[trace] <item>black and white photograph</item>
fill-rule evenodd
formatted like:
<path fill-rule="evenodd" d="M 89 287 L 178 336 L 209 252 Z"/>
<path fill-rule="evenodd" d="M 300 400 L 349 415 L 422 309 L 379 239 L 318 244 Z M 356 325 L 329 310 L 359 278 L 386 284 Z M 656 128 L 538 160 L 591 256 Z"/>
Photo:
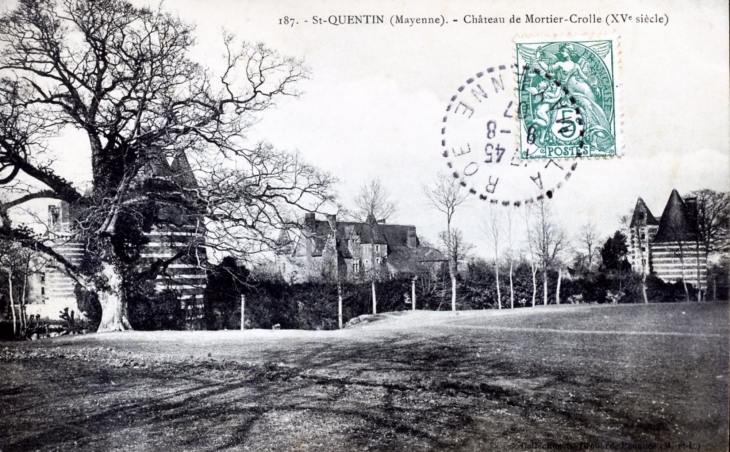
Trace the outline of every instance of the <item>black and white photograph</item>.
<path fill-rule="evenodd" d="M 0 452 L 23 451 L 729 451 L 730 281 L 730 5 L 724 0 L 395 1 L 321 0 L 0 0 Z"/>

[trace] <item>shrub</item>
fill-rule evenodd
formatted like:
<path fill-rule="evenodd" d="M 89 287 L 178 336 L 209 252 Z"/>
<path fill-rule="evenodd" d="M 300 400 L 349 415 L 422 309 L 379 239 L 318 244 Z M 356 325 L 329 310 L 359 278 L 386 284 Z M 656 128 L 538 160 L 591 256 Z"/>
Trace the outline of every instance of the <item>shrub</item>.
<path fill-rule="evenodd" d="M 147 295 L 143 292 L 134 294 L 128 298 L 128 315 L 129 321 L 133 329 L 138 330 L 183 330 L 186 326 L 186 313 L 181 307 L 181 303 L 179 299 L 179 294 L 171 290 L 167 290 L 153 295 Z"/>

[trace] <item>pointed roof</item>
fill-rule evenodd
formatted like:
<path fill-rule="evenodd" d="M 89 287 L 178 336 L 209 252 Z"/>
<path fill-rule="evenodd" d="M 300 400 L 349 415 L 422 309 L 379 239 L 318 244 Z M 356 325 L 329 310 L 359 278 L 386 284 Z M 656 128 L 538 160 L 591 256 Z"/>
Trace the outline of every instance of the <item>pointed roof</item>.
<path fill-rule="evenodd" d="M 175 181 L 181 186 L 187 188 L 194 188 L 198 187 L 197 181 L 193 173 L 193 171 L 184 152 L 180 151 L 175 156 L 169 167 Z"/>
<path fill-rule="evenodd" d="M 170 168 L 164 156 L 159 155 L 155 155 L 147 162 L 146 167 L 145 176 L 150 177 L 168 177 L 172 176 Z"/>
<path fill-rule="evenodd" d="M 675 188 L 671 194 L 660 219 L 658 231 L 654 239 L 654 243 L 665 242 L 688 241 L 694 241 L 697 237 L 697 227 L 696 220 L 690 215 L 687 206 Z"/>
<path fill-rule="evenodd" d="M 630 228 L 634 229 L 633 228 L 637 226 L 650 225 L 656 226 L 660 223 L 653 215 L 650 210 L 641 197 L 639 197 L 636 204 L 632 218 L 630 224 Z"/>

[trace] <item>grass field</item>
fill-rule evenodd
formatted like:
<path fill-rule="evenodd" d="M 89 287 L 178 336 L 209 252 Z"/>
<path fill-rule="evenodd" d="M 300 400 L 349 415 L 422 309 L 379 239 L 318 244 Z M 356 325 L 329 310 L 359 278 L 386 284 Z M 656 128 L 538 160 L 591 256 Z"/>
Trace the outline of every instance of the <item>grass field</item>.
<path fill-rule="evenodd" d="M 0 343 L 0 451 L 28 450 L 149 451 L 177 450 L 325 451 L 372 450 L 414 451 L 423 450 L 506 451 L 571 450 L 727 450 L 728 422 L 728 303 L 675 303 L 650 305 L 553 306 L 511 311 L 421 312 L 387 315 L 383 320 L 357 328 L 326 332 L 299 331 L 141 332 L 89 335 L 22 343 Z"/>

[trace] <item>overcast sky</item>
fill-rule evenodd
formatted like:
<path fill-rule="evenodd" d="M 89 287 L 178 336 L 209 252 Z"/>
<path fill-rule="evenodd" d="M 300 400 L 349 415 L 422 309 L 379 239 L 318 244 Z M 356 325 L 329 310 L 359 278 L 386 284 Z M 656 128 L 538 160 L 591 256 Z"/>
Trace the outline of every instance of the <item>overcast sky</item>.
<path fill-rule="evenodd" d="M 363 183 L 379 176 L 400 207 L 393 222 L 416 225 L 420 234 L 433 242 L 446 223 L 442 215 L 426 206 L 420 187 L 445 166 L 440 154 L 440 120 L 451 95 L 465 80 L 486 67 L 513 62 L 515 36 L 599 37 L 610 32 L 619 36 L 619 66 L 617 70 L 622 106 L 621 126 L 625 155 L 621 158 L 581 162 L 577 171 L 553 199 L 554 208 L 570 235 L 585 222 L 596 223 L 604 235 L 618 228 L 618 216 L 630 210 L 641 195 L 655 215 L 660 215 L 673 187 L 682 193 L 701 188 L 730 190 L 730 93 L 728 87 L 728 2 L 645 1 L 567 2 L 488 2 L 480 1 L 365 2 L 223 1 L 168 0 L 163 7 L 197 24 L 198 40 L 195 57 L 202 62 L 221 54 L 221 30 L 225 28 L 246 40 L 263 42 L 283 54 L 304 59 L 313 76 L 298 86 L 305 93 L 298 99 L 287 99 L 264 115 L 252 138 L 263 138 L 282 149 L 299 150 L 308 161 L 336 175 L 340 181 L 337 188 L 344 204 L 348 204 Z M 464 15 L 508 18 L 513 14 L 525 21 L 525 14 L 567 16 L 574 13 L 584 16 L 594 14 L 604 20 L 608 13 L 668 15 L 669 25 L 632 23 L 618 26 L 559 24 L 464 24 Z M 455 223 L 485 254 L 479 223 L 485 217 L 482 205 L 476 200 L 456 213 Z M 313 18 L 347 14 L 375 14 L 385 16 L 384 25 L 312 25 Z M 387 23 L 393 13 L 411 17 L 443 16 L 451 22 L 444 26 L 422 25 L 392 27 Z M 83 178 L 82 158 L 59 162 L 58 172 L 77 178 Z M 292 27 L 277 25 L 284 16 L 295 17 L 300 23 Z M 84 155 L 83 143 L 67 142 Z"/>

